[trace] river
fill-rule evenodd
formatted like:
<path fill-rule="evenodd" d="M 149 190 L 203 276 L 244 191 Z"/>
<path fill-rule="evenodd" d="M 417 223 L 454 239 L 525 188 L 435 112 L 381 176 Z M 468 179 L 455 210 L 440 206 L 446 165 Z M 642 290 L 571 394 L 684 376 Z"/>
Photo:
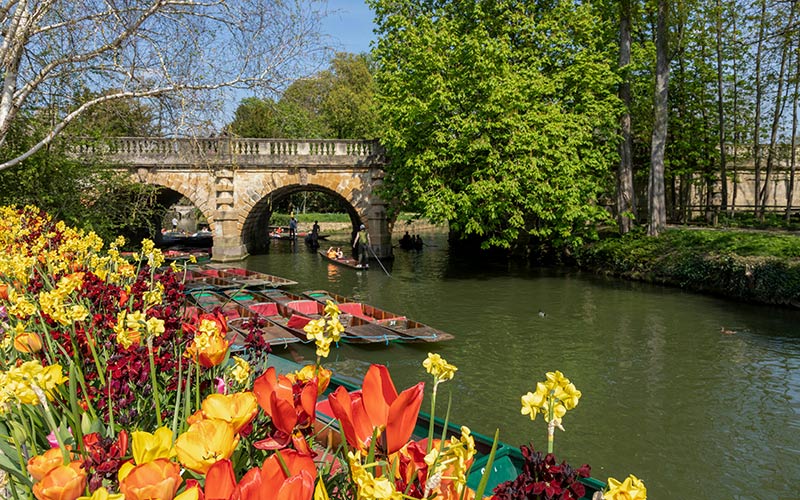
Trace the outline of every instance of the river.
<path fill-rule="evenodd" d="M 333 350 L 325 365 L 344 376 L 361 377 L 371 362 L 387 364 L 399 390 L 429 378 L 420 364 L 430 349 L 459 368 L 454 379 L 439 386 L 440 403 L 452 393 L 451 420 L 490 436 L 499 427 L 501 440 L 512 444 L 533 443 L 537 449 L 546 449 L 546 426 L 540 416 L 534 421 L 520 414 L 520 397 L 544 379 L 545 372 L 560 370 L 583 392 L 578 406 L 564 417 L 565 432 L 556 430 L 555 456 L 576 466 L 588 462 L 593 476 L 604 481 L 610 476 L 621 480 L 631 473 L 645 481 L 650 499 L 791 499 L 800 495 L 800 311 L 750 305 L 673 289 L 603 278 L 571 269 L 542 269 L 519 264 L 500 264 L 451 256 L 445 234 L 425 234 L 426 248 L 420 253 L 397 250 L 394 262 L 385 262 L 391 278 L 374 262 L 369 271 L 357 272 L 328 263 L 299 243 L 273 242 L 268 255 L 252 256 L 243 262 L 244 267 L 298 280 L 292 290 L 327 289 L 421 321 L 455 335 L 454 340 L 437 344 L 366 347 L 342 346 Z M 314 359 L 313 349 L 303 346 L 297 350 L 308 359 Z M 436 413 L 441 416 L 447 403 L 442 403 Z"/>

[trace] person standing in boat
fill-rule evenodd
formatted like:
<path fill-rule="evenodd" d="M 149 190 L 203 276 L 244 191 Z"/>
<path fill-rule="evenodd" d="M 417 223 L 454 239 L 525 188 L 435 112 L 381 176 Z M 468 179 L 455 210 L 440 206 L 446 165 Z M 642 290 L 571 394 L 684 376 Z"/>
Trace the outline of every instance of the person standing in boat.
<path fill-rule="evenodd" d="M 297 221 L 293 214 L 292 216 L 289 223 L 289 236 L 292 240 L 296 238 L 297 226 Z"/>
<path fill-rule="evenodd" d="M 354 237 L 353 248 L 356 251 L 358 259 L 358 263 L 357 267 L 368 267 L 367 260 L 367 255 L 368 247 L 371 243 L 368 233 L 364 224 L 361 224 L 359 230 Z"/>

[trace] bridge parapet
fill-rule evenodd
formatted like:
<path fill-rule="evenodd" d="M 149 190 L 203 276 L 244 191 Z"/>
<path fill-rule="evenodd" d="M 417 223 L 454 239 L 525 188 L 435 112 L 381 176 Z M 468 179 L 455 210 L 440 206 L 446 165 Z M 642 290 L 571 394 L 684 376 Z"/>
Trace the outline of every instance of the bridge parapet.
<path fill-rule="evenodd" d="M 284 164 L 292 163 L 301 158 L 307 163 L 319 163 L 352 165 L 356 163 L 369 163 L 380 166 L 384 160 L 384 150 L 377 141 L 363 140 L 256 139 L 250 138 L 147 138 L 119 137 L 96 141 L 92 140 L 72 141 L 71 146 L 72 153 L 80 157 L 101 157 L 110 162 L 143 166 L 148 165 L 167 166 L 171 164 L 195 164 L 204 163 L 227 164 L 233 162 L 244 165 L 250 164 L 262 166 L 266 163 Z"/>

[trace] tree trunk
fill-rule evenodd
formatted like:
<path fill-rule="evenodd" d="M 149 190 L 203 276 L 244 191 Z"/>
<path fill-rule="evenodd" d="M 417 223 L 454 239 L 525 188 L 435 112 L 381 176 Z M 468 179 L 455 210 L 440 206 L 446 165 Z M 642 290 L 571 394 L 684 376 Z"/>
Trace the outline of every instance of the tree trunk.
<path fill-rule="evenodd" d="M 761 219 L 764 215 L 759 209 L 759 195 L 761 188 L 761 169 L 760 158 L 761 154 L 759 141 L 760 137 L 761 102 L 762 98 L 761 69 L 761 61 L 763 54 L 764 35 L 766 19 L 766 0 L 761 0 L 761 9 L 759 27 L 754 79 L 755 87 L 755 110 L 753 132 L 753 152 L 755 185 L 754 200 L 754 213 L 755 217 Z"/>
<path fill-rule="evenodd" d="M 633 181 L 632 150 L 631 121 L 631 93 L 629 72 L 627 67 L 630 63 L 631 53 L 631 0 L 620 0 L 620 18 L 619 39 L 620 47 L 619 64 L 622 75 L 622 80 L 619 90 L 619 96 L 624 106 L 623 114 L 620 120 L 620 127 L 622 139 L 619 147 L 620 159 L 617 178 L 617 217 L 620 233 L 625 234 L 631 230 L 636 212 Z"/>
<path fill-rule="evenodd" d="M 793 203 L 796 163 L 797 134 L 798 122 L 798 95 L 800 83 L 800 41 L 798 41 L 797 54 L 795 58 L 795 74 L 793 94 L 791 143 L 790 162 L 790 169 L 789 182 L 787 188 L 786 212 L 785 217 L 786 221 L 790 222 Z"/>
<path fill-rule="evenodd" d="M 718 125 L 719 132 L 718 137 L 719 141 L 721 193 L 721 211 L 727 211 L 728 197 L 728 186 L 727 179 L 725 122 L 723 92 L 722 42 L 721 44 L 722 20 L 722 7 L 721 0 L 717 0 L 716 23 L 716 51 L 717 73 L 717 103 Z"/>
<path fill-rule="evenodd" d="M 785 103 L 783 94 L 784 88 L 784 80 L 787 60 L 792 38 L 788 36 L 784 40 L 781 52 L 780 66 L 778 78 L 778 85 L 774 101 L 774 108 L 770 136 L 770 143 L 767 155 L 766 166 L 762 189 L 759 194 L 762 216 L 765 212 L 769 199 L 769 180 L 774 166 L 776 153 L 778 148 L 777 140 L 780 121 Z M 794 2 L 791 7 L 787 26 L 787 31 L 791 31 L 795 12 Z"/>
<path fill-rule="evenodd" d="M 668 44 L 667 36 L 668 32 L 668 5 L 667 0 L 658 0 L 658 12 L 656 50 L 657 55 L 656 68 L 656 82 L 654 96 L 654 127 L 651 145 L 651 163 L 648 194 L 649 198 L 649 218 L 648 235 L 657 237 L 666 227 L 665 186 L 664 182 L 665 168 L 665 152 L 668 122 L 668 87 L 669 77 Z"/>
<path fill-rule="evenodd" d="M 739 89 L 738 82 L 738 66 L 737 53 L 735 52 L 732 60 L 733 78 L 733 119 L 732 128 L 733 134 L 732 175 L 733 193 L 730 206 L 730 215 L 734 216 L 737 199 L 738 187 L 738 171 L 737 166 L 739 137 L 738 124 L 738 93 Z M 732 28 L 733 38 L 732 42 L 734 47 L 737 46 L 737 34 L 736 9 L 734 8 L 732 14 Z"/>

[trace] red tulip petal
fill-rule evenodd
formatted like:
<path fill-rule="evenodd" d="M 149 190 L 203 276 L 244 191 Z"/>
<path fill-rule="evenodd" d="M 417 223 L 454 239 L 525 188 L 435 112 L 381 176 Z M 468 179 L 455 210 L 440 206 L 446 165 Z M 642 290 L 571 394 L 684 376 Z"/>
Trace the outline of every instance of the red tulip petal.
<path fill-rule="evenodd" d="M 262 487 L 262 479 L 261 470 L 255 466 L 245 474 L 239 483 L 240 496 L 240 500 L 260 500 L 260 494 Z"/>
<path fill-rule="evenodd" d="M 291 436 L 281 431 L 276 431 L 271 435 L 262 440 L 257 441 L 253 443 L 253 448 L 264 450 L 276 450 L 285 448 L 291 440 Z"/>
<path fill-rule="evenodd" d="M 288 402 L 280 398 L 276 393 L 272 393 L 270 400 L 270 415 L 274 426 L 279 430 L 287 434 L 291 434 L 297 422 L 297 415 L 294 406 Z"/>
<path fill-rule="evenodd" d="M 386 431 L 387 453 L 391 454 L 397 451 L 407 443 L 411 436 L 415 427 L 423 397 L 424 382 L 420 382 L 414 386 L 402 392 L 390 407 L 387 427 Z"/>
<path fill-rule="evenodd" d="M 348 444 L 353 449 L 361 449 L 361 444 L 358 439 L 352 417 L 352 407 L 351 396 L 343 386 L 339 386 L 333 393 L 328 396 L 328 400 L 330 404 L 333 415 L 340 421 L 341 429 L 344 434 Z"/>
<path fill-rule="evenodd" d="M 308 424 L 313 423 L 315 416 L 315 411 L 317 396 L 317 384 L 316 379 L 313 379 L 308 382 L 302 390 L 300 400 L 302 409 L 305 413 Z"/>
<path fill-rule="evenodd" d="M 277 383 L 274 367 L 269 367 L 263 374 L 254 380 L 252 392 L 255 394 L 258 403 L 261 408 L 269 414 L 270 410 L 270 395 L 275 392 L 275 387 Z"/>
<path fill-rule="evenodd" d="M 231 461 L 227 459 L 223 459 L 216 462 L 211 466 L 206 474 L 205 489 L 205 497 L 209 500 L 229 500 L 233 495 L 236 489 L 236 480 Z"/>
<path fill-rule="evenodd" d="M 313 484 L 313 478 L 316 477 L 316 468 L 313 460 L 310 455 L 305 454 L 295 450 L 285 450 L 280 452 L 285 464 L 286 464 L 291 476 L 294 476 L 302 472 L 308 473 L 311 476 Z"/>
<path fill-rule="evenodd" d="M 276 500 L 311 500 L 314 490 L 314 479 L 307 471 L 303 470 L 298 474 L 286 480 L 280 488 Z"/>
<path fill-rule="evenodd" d="M 382 365 L 372 364 L 368 370 L 363 380 L 362 391 L 365 409 L 374 427 L 382 427 L 386 425 L 389 413 L 389 406 L 397 399 L 397 392 L 392 380 L 386 367 Z"/>

